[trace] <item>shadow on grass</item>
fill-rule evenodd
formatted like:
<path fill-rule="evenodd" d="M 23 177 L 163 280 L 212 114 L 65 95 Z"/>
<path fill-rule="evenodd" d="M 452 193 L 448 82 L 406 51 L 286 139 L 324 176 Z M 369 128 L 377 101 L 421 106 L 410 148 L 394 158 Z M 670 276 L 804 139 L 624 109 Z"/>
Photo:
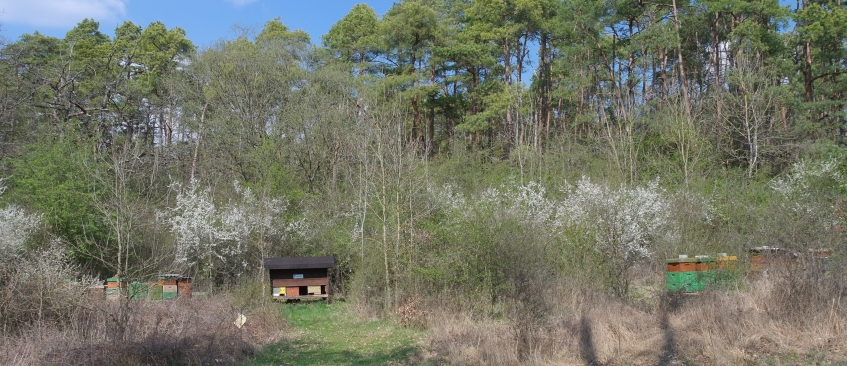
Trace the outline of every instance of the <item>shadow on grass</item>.
<path fill-rule="evenodd" d="M 664 334 L 664 342 L 662 346 L 661 354 L 658 362 L 658 366 L 669 366 L 678 363 L 677 354 L 676 339 L 674 331 L 670 324 L 669 318 L 669 314 L 677 310 L 681 305 L 684 300 L 684 296 L 680 293 L 670 293 L 662 296 L 660 310 L 660 326 Z M 591 321 L 585 313 L 580 317 L 579 332 L 579 336 L 580 354 L 587 366 L 605 366 L 599 359 L 594 345 L 593 332 L 591 326 Z"/>
<path fill-rule="evenodd" d="M 664 333 L 665 337 L 665 341 L 662 348 L 662 352 L 658 366 L 666 366 L 673 365 L 677 359 L 676 339 L 675 334 L 669 320 L 669 314 L 677 310 L 683 304 L 685 297 L 679 292 L 665 293 L 661 300 L 660 311 L 661 313 L 660 326 Z"/>
<path fill-rule="evenodd" d="M 658 366 L 667 366 L 671 365 L 675 362 L 676 358 L 675 336 L 672 328 L 670 325 L 669 320 L 668 311 L 663 311 L 661 318 L 661 326 L 665 334 L 665 341 L 662 349 L 662 353 Z"/>
<path fill-rule="evenodd" d="M 586 362 L 586 366 L 602 366 L 602 364 L 597 357 L 593 342 L 593 333 L 591 328 L 590 321 L 584 313 L 580 319 L 580 352 L 582 357 Z"/>

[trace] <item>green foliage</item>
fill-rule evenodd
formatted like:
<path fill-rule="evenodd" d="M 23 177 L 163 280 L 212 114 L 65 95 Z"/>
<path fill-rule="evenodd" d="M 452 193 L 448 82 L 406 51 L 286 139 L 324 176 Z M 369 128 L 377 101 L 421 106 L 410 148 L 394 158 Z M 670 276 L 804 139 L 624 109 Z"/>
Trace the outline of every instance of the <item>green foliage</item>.
<path fill-rule="evenodd" d="M 101 188 L 97 182 L 89 177 L 85 165 L 90 157 L 87 150 L 73 143 L 51 142 L 30 145 L 22 155 L 11 161 L 15 173 L 10 180 L 10 198 L 36 211 L 44 214 L 44 224 L 50 233 L 66 240 L 73 246 L 85 249 L 96 243 L 109 239 L 109 232 L 102 218 L 93 205 L 93 198 Z M 78 261 L 88 258 L 77 257 Z M 81 255 L 80 251 L 72 254 Z"/>
<path fill-rule="evenodd" d="M 250 279 L 252 280 L 242 281 L 232 292 L 232 301 L 233 305 L 238 312 L 244 314 L 244 313 L 249 314 L 249 311 L 255 309 L 259 308 L 268 301 L 268 290 L 266 281 L 262 280 Z"/>
<path fill-rule="evenodd" d="M 306 32 L 301 30 L 289 31 L 289 28 L 280 21 L 280 17 L 277 17 L 272 20 L 267 22 L 264 28 L 256 37 L 256 43 L 272 45 L 275 42 L 283 42 L 284 45 L 299 46 L 308 45 L 310 42 L 310 38 Z M 277 43 L 274 47 L 281 47 Z"/>
<path fill-rule="evenodd" d="M 85 19 L 66 34 L 64 40 L 71 48 L 70 52 L 76 55 L 81 63 L 79 66 L 83 68 L 90 67 L 95 68 L 103 66 L 97 64 L 102 62 L 108 51 L 110 42 L 109 37 L 99 31 L 99 23 L 91 19 Z"/>
<path fill-rule="evenodd" d="M 344 60 L 348 60 L 357 64 L 358 74 L 362 75 L 369 66 L 368 64 L 375 59 L 379 39 L 377 34 L 379 25 L 379 21 L 373 9 L 365 3 L 355 5 L 345 17 L 331 27 L 328 33 L 322 37 L 323 45 L 339 55 Z"/>
<path fill-rule="evenodd" d="M 195 47 L 186 37 L 186 33 L 182 28 L 176 27 L 168 30 L 164 24 L 158 21 L 152 23 L 142 31 L 133 25 L 125 23 L 116 32 L 116 43 L 123 41 L 137 42 L 135 46 L 139 61 L 145 69 L 140 72 L 136 79 L 148 92 L 161 98 L 164 97 L 166 80 L 173 75 L 183 58 L 194 51 Z M 129 39 L 125 40 L 121 31 L 125 27 L 133 27 Z"/>

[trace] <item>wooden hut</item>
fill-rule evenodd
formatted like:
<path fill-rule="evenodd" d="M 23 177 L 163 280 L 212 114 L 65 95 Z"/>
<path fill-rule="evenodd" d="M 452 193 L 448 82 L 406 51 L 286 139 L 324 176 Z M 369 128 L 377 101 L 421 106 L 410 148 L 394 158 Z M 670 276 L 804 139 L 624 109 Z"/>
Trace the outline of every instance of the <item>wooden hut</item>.
<path fill-rule="evenodd" d="M 328 269 L 335 266 L 335 258 L 330 256 L 322 257 L 281 257 L 264 259 L 264 266 L 268 271 L 274 298 L 282 300 L 295 299 L 324 298 L 328 297 Z"/>

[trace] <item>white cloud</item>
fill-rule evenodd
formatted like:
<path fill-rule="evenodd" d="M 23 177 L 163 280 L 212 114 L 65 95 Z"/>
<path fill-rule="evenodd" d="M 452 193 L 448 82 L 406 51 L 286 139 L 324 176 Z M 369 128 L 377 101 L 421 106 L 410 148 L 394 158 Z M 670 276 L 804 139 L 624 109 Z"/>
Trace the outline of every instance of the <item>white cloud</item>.
<path fill-rule="evenodd" d="M 64 27 L 76 25 L 85 18 L 91 18 L 101 23 L 118 20 L 126 14 L 126 0 L 0 0 L 0 24 L 9 23 L 46 27 Z"/>
<path fill-rule="evenodd" d="M 225 0 L 228 2 L 237 7 L 248 5 L 248 4 L 256 2 L 258 0 Z"/>

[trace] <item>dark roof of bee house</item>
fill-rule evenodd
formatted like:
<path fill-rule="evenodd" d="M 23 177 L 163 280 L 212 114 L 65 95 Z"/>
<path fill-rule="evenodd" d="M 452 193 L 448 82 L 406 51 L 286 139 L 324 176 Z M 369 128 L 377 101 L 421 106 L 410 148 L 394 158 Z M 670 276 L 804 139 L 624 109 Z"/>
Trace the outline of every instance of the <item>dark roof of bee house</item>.
<path fill-rule="evenodd" d="M 299 269 L 322 268 L 334 268 L 335 260 L 333 256 L 324 256 L 322 257 L 287 257 L 265 258 L 264 261 L 264 267 L 267 269 Z"/>

